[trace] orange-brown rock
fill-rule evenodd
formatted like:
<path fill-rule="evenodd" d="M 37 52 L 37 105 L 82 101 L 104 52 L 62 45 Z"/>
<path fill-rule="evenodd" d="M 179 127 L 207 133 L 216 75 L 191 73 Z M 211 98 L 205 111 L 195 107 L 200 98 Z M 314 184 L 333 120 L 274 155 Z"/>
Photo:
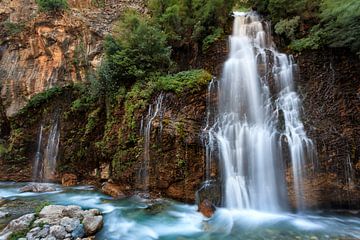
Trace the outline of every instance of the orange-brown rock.
<path fill-rule="evenodd" d="M 201 203 L 200 203 L 198 207 L 198 211 L 202 213 L 205 217 L 209 218 L 212 217 L 215 212 L 216 208 L 215 207 L 208 199 L 203 200 Z"/>
<path fill-rule="evenodd" d="M 77 176 L 74 174 L 67 173 L 62 176 L 62 185 L 65 186 L 72 186 L 77 185 Z"/>
<path fill-rule="evenodd" d="M 125 195 L 122 190 L 123 188 L 119 185 L 112 183 L 106 182 L 102 187 L 102 192 L 115 198 L 124 198 L 125 196 Z"/>

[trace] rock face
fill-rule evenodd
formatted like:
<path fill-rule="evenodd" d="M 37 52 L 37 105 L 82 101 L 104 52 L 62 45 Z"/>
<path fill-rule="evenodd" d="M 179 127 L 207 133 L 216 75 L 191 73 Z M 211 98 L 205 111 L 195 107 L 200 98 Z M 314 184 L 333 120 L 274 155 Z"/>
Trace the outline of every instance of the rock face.
<path fill-rule="evenodd" d="M 26 235 L 26 239 L 30 240 L 43 239 L 81 239 L 84 237 L 91 237 L 101 229 L 103 225 L 103 217 L 98 209 L 82 210 L 81 207 L 73 205 L 71 206 L 51 205 L 45 207 L 40 211 L 38 219 L 35 219 L 35 214 L 28 214 L 21 217 L 10 222 L 8 226 L 0 233 L 0 239 L 7 239 L 12 233 L 16 233 L 31 228 L 31 229 Z"/>
<path fill-rule="evenodd" d="M 122 187 L 118 185 L 110 183 L 105 183 L 102 187 L 102 192 L 115 198 L 124 198 L 125 196 L 125 195 L 122 190 Z"/>
<path fill-rule="evenodd" d="M 72 186 L 77 185 L 77 176 L 74 174 L 69 174 L 67 173 L 62 176 L 62 185 L 65 186 Z"/>
<path fill-rule="evenodd" d="M 1 97 L 5 99 L 4 103 L 7 115 L 13 115 L 26 104 L 29 97 L 55 85 L 62 85 L 86 80 L 86 72 L 99 64 L 102 53 L 102 39 L 110 32 L 113 23 L 126 8 L 131 8 L 141 11 L 145 10 L 142 0 L 134 0 L 104 2 L 103 8 L 97 7 L 94 3 L 85 0 L 75 1 L 70 1 L 70 10 L 60 14 L 54 14 L 50 17 L 43 13 L 38 13 L 38 8 L 34 1 L 14 0 L 16 1 L 5 0 L 0 2 L 0 21 L 10 21 L 19 29 L 20 33 L 12 35 L 1 29 L 5 35 L 0 37 L 6 41 L 0 41 L 0 81 L 2 85 Z"/>
<path fill-rule="evenodd" d="M 343 49 L 338 50 L 310 51 L 295 56 L 301 71 L 300 79 L 296 83 L 303 98 L 304 114 L 304 119 L 308 134 L 315 142 L 317 147 L 318 157 L 315 161 L 315 167 L 308 170 L 310 177 L 305 184 L 308 194 L 304 197 L 310 207 L 331 208 L 345 208 L 356 209 L 360 208 L 360 198 L 354 196 L 360 196 L 360 126 L 359 122 L 360 116 L 360 62 L 358 57 Z"/>

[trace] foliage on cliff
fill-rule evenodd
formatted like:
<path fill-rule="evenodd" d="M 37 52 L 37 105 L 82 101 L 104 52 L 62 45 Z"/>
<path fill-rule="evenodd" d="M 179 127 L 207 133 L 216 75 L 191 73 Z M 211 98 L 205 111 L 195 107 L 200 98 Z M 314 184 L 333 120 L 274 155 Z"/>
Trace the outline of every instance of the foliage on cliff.
<path fill-rule="evenodd" d="M 67 0 L 36 0 L 37 5 L 38 4 L 40 12 L 41 11 L 60 11 L 68 8 L 68 5 Z"/>
<path fill-rule="evenodd" d="M 215 41 L 224 35 L 224 29 L 230 18 L 232 9 L 237 1 L 235 0 L 217 0 L 213 1 L 201 0 L 186 0 L 179 1 L 169 0 L 149 0 L 149 6 L 153 19 L 159 24 L 169 37 L 169 42 L 175 47 L 181 47 L 185 45 L 200 45 L 204 51 Z"/>
<path fill-rule="evenodd" d="M 332 47 L 343 47 L 351 49 L 355 53 L 360 54 L 360 1 L 356 0 L 348 0 L 346 1 L 338 0 L 250 0 L 246 3 L 252 3 L 260 13 L 268 16 L 272 21 L 276 32 L 284 37 L 291 48 L 298 51 L 305 49 L 317 49 L 325 46 Z"/>

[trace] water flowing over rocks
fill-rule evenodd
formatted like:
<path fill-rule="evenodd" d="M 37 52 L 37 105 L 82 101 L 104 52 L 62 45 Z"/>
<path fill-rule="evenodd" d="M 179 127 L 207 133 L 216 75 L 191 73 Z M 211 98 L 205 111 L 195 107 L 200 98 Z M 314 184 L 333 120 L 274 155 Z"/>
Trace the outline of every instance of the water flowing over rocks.
<path fill-rule="evenodd" d="M 19 189 L 20 192 L 32 192 L 36 193 L 47 192 L 51 192 L 56 191 L 56 188 L 50 184 L 44 183 L 31 183 Z"/>
<path fill-rule="evenodd" d="M 81 239 L 84 237 L 91 237 L 101 229 L 103 225 L 103 218 L 99 209 L 82 210 L 81 207 L 74 205 L 67 206 L 57 205 L 50 205 L 44 207 L 37 216 L 34 214 L 28 214 L 11 221 L 8 225 L 0 234 L 0 239 L 8 239 L 11 235 L 11 234 L 30 229 L 26 234 L 26 240 L 47 239 Z"/>

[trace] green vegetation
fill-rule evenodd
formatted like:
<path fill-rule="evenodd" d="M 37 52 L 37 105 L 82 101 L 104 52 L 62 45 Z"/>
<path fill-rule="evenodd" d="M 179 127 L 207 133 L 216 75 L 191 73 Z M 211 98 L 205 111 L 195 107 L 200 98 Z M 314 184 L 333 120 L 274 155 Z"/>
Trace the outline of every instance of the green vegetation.
<path fill-rule="evenodd" d="M 35 214 L 38 215 L 39 215 L 39 214 L 44 207 L 51 205 L 51 203 L 47 201 L 44 201 L 42 202 L 38 205 L 36 206 L 35 210 Z"/>
<path fill-rule="evenodd" d="M 43 104 L 48 102 L 51 99 L 56 96 L 61 94 L 63 89 L 60 87 L 56 86 L 35 95 L 31 98 L 27 104 L 20 112 L 20 114 L 27 112 L 28 110 L 36 108 Z"/>
<path fill-rule="evenodd" d="M 3 24 L 4 29 L 7 34 L 11 36 L 14 36 L 22 32 L 25 27 L 26 26 L 22 23 L 18 23 L 7 21 L 6 20 Z"/>
<path fill-rule="evenodd" d="M 253 4 L 257 8 L 259 12 L 268 16 L 272 21 L 275 27 L 275 32 L 283 36 L 289 44 L 290 48 L 297 51 L 301 51 L 305 49 L 317 49 L 323 47 L 346 48 L 350 49 L 355 53 L 360 54 L 360 1 L 356 0 L 348 0 L 344 1 L 340 0 L 250 0 L 246 2 Z"/>
<path fill-rule="evenodd" d="M 215 0 L 211 1 L 203 0 L 150 0 L 148 4 L 153 18 L 156 24 L 160 25 L 168 37 L 169 42 L 173 47 L 180 48 L 186 46 L 191 46 L 196 47 L 197 45 L 201 46 L 204 51 L 214 42 L 224 35 L 224 30 L 230 18 L 230 14 L 234 6 L 239 1 L 231 0 Z"/>
<path fill-rule="evenodd" d="M 41 11 L 60 11 L 64 10 L 68 8 L 68 5 L 67 0 L 36 0 L 37 5 L 38 4 L 40 12 Z"/>
<path fill-rule="evenodd" d="M 170 59 L 171 49 L 166 43 L 166 35 L 158 28 L 150 23 L 148 19 L 132 11 L 128 11 L 115 28 L 115 32 L 113 36 L 108 36 L 105 41 L 106 58 L 101 67 L 99 72 L 100 80 L 102 88 L 102 92 L 107 94 L 116 92 L 121 85 L 126 85 L 133 84 L 136 80 L 143 79 L 154 73 L 165 73 L 169 71 L 172 63 Z"/>

